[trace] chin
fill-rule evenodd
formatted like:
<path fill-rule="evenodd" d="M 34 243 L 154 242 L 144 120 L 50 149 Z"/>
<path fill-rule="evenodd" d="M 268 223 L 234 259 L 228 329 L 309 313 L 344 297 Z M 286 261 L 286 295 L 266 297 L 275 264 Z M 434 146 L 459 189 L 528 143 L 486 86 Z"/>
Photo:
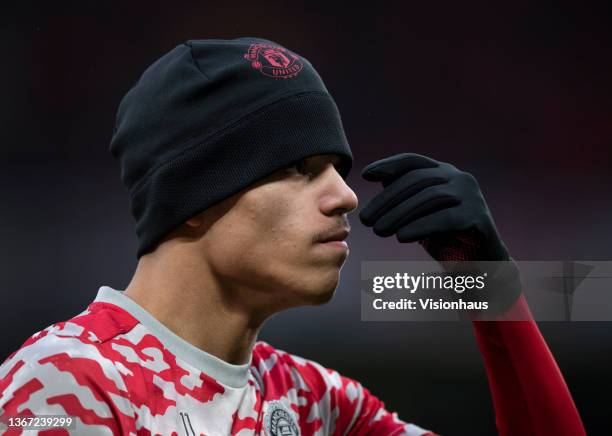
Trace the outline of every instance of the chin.
<path fill-rule="evenodd" d="M 337 288 L 339 280 L 338 275 L 325 281 L 319 280 L 318 286 L 312 290 L 309 294 L 310 299 L 312 300 L 311 304 L 315 305 L 319 305 L 324 304 L 330 301 L 333 297 Z"/>
<path fill-rule="evenodd" d="M 320 292 L 317 294 L 313 296 L 315 300 L 311 303 L 314 305 L 320 305 L 328 303 L 333 297 L 335 294 L 336 287 L 332 288 L 334 289 L 328 290 L 323 291 L 325 292 Z"/>
<path fill-rule="evenodd" d="M 285 283 L 284 285 L 278 287 L 280 293 L 286 296 L 291 306 L 316 305 L 321 305 L 330 301 L 333 297 L 339 283 L 340 274 L 338 268 L 317 268 L 306 272 L 292 274 L 295 279 Z"/>

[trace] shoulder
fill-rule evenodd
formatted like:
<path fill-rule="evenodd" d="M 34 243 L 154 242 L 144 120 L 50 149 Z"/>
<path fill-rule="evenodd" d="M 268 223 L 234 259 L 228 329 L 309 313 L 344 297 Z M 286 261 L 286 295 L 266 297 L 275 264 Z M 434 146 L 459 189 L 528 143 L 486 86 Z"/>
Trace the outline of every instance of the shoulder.
<path fill-rule="evenodd" d="M 361 384 L 357 381 L 342 375 L 336 370 L 328 368 L 313 360 L 304 358 L 273 347 L 262 341 L 258 341 L 255 346 L 253 354 L 253 362 L 256 371 L 261 380 L 267 397 L 272 399 L 286 397 L 293 399 L 299 404 L 298 410 L 301 414 L 318 416 L 321 421 L 321 425 L 339 428 L 350 428 L 356 417 L 362 405 L 366 392 Z"/>
<path fill-rule="evenodd" d="M 293 379 L 301 385 L 308 387 L 316 391 L 324 389 L 331 390 L 346 389 L 347 395 L 352 396 L 360 384 L 356 381 L 341 375 L 335 370 L 327 367 L 313 360 L 309 359 L 278 349 L 263 341 L 258 341 L 255 345 L 253 353 L 253 363 L 256 368 L 258 373 L 263 375 L 268 374 L 273 377 L 280 378 L 289 378 Z"/>
<path fill-rule="evenodd" d="M 127 313 L 116 306 L 104 303 L 92 303 L 84 312 L 66 321 L 56 323 L 32 335 L 0 365 L 0 414 L 12 416 L 19 414 L 67 414 L 86 417 L 95 423 L 117 414 L 129 417 L 133 415 L 130 407 L 127 390 L 121 372 L 109 352 L 112 340 L 135 326 L 138 322 Z"/>
<path fill-rule="evenodd" d="M 77 360 L 83 363 L 81 359 L 88 359 L 103 363 L 113 362 L 109 358 L 102 355 L 101 351 L 110 341 L 134 328 L 138 324 L 137 320 L 123 310 L 111 304 L 95 302 L 89 305 L 86 310 L 70 319 L 53 324 L 29 337 L 17 350 L 10 354 L 0 367 L 0 378 L 5 377 L 7 373 L 14 369 L 14 365 L 29 365 L 42 364 L 70 360 Z"/>
<path fill-rule="evenodd" d="M 273 400 L 285 397 L 293 403 L 293 409 L 298 413 L 300 425 L 311 430 L 323 430 L 324 434 L 384 434 L 422 436 L 435 435 L 415 425 L 404 422 L 398 418 L 397 414 L 386 409 L 384 403 L 359 382 L 319 363 L 275 348 L 260 340 L 255 346 L 253 353 L 253 368 L 265 394 L 266 399 Z"/>

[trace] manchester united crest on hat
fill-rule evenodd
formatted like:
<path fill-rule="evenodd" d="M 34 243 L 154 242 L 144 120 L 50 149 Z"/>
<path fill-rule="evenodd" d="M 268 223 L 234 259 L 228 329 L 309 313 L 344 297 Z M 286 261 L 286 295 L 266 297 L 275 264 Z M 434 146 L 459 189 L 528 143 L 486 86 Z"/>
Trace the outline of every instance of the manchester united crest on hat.
<path fill-rule="evenodd" d="M 265 75 L 270 77 L 287 79 L 297 76 L 303 68 L 303 62 L 299 56 L 280 46 L 276 45 L 261 43 L 250 45 L 248 52 L 244 56 L 247 60 L 251 62 L 251 66 Z"/>
<path fill-rule="evenodd" d="M 295 419 L 293 411 L 291 410 L 280 401 L 271 401 L 268 405 L 268 409 L 265 415 L 264 424 L 266 435 L 271 436 L 300 436 L 300 432 Z"/>

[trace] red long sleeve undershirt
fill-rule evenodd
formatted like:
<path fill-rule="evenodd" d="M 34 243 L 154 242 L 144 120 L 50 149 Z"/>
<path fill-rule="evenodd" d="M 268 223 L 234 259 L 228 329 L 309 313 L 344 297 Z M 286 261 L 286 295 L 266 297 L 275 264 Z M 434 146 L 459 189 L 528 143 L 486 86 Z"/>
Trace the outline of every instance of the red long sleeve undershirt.
<path fill-rule="evenodd" d="M 554 358 L 541 334 L 522 293 L 516 302 L 495 320 L 485 321 L 472 320 L 477 343 L 484 361 L 496 416 L 496 425 L 500 435 L 541 436 L 578 436 L 587 434 L 562 374 Z M 458 243 L 439 249 L 435 258 L 442 261 L 469 261 L 481 257 L 479 250 L 480 244 L 468 233 L 463 232 L 455 235 Z M 425 240 L 421 242 L 427 249 L 429 241 Z"/>
<path fill-rule="evenodd" d="M 496 417 L 496 424 L 500 435 L 548 435 L 561 436 L 568 435 L 577 436 L 586 434 L 580 417 L 567 386 L 553 356 L 532 317 L 522 294 L 515 304 L 504 316 L 511 319 L 524 319 L 520 321 L 473 321 L 475 336 L 483 358 L 491 390 Z"/>

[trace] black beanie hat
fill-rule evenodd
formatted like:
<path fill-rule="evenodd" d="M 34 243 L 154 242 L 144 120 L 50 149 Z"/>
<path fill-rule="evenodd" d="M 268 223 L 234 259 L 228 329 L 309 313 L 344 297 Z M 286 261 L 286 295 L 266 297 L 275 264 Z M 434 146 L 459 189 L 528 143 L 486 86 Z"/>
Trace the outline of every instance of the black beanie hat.
<path fill-rule="evenodd" d="M 205 209 L 247 187 L 254 182 L 305 157 L 320 154 L 337 154 L 342 158 L 338 170 L 345 179 L 352 165 L 352 156 L 337 107 L 319 75 L 307 59 L 271 41 L 259 38 L 243 37 L 230 40 L 192 40 L 178 46 L 152 64 L 123 98 L 119 106 L 110 152 L 119 160 L 122 180 L 129 193 L 131 211 L 135 219 L 138 242 L 137 259 L 154 248 L 171 230 Z"/>

